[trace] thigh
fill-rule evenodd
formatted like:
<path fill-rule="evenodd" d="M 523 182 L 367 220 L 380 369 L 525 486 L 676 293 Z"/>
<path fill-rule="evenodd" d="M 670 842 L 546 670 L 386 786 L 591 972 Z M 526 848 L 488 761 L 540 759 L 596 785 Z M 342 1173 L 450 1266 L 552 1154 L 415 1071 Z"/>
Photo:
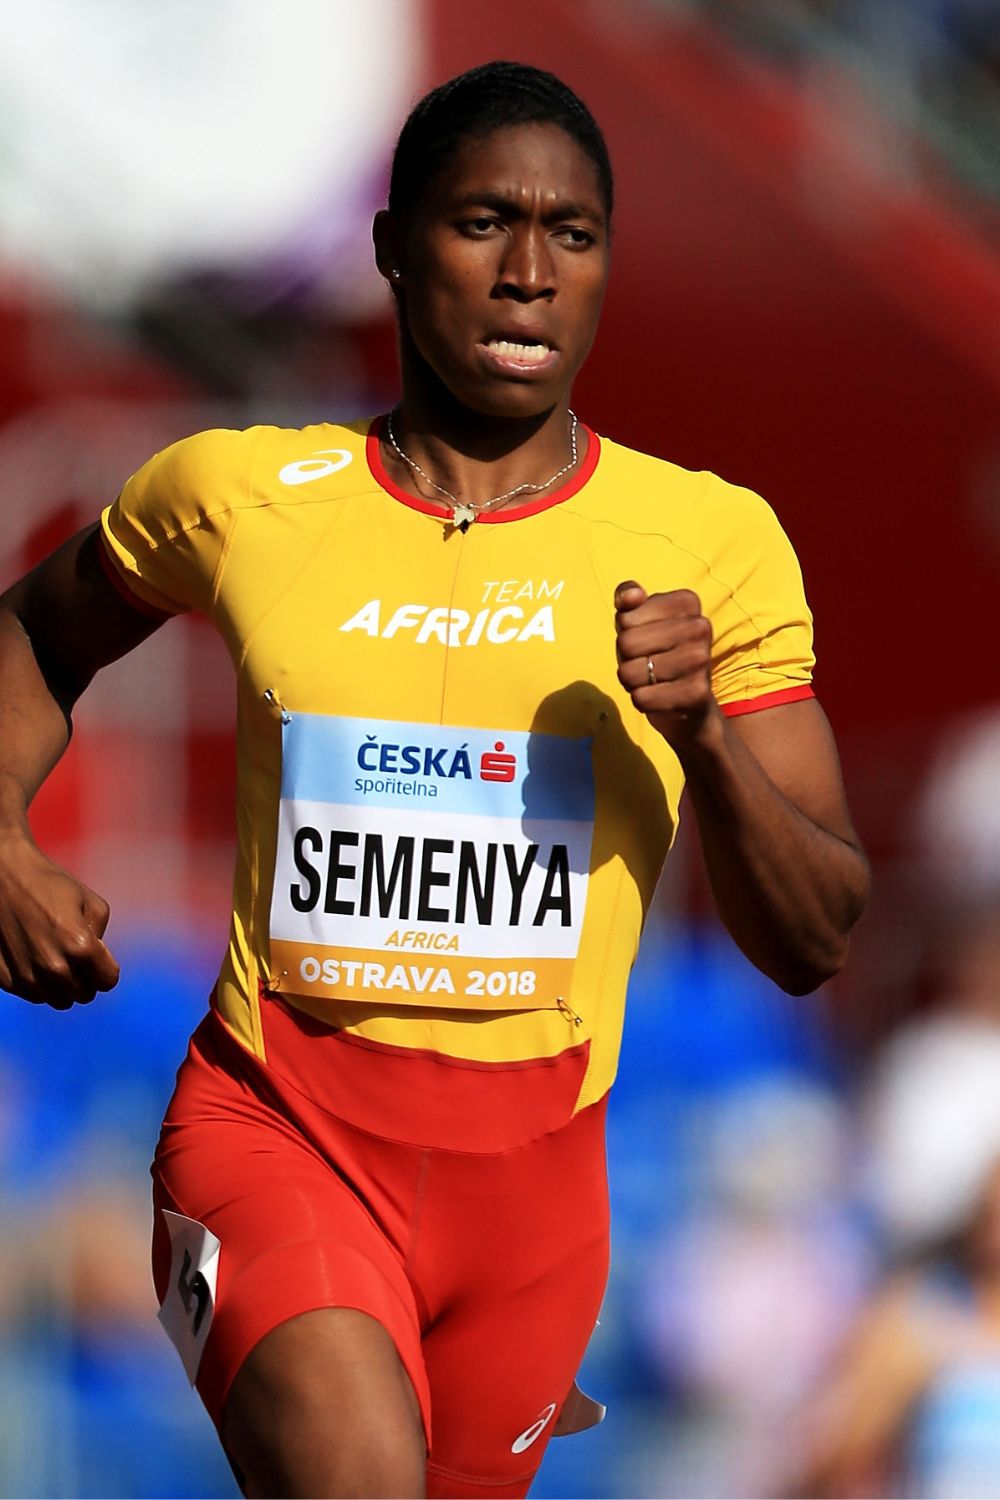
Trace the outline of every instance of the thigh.
<path fill-rule="evenodd" d="M 426 1448 L 418 1402 L 389 1335 L 381 1324 L 361 1311 L 339 1307 L 317 1309 L 280 1324 L 257 1344 L 237 1373 L 226 1404 L 222 1439 L 249 1496 L 305 1496 L 348 1495 L 417 1497 L 424 1494 Z"/>
<path fill-rule="evenodd" d="M 339 1172 L 270 1108 L 224 1078 L 211 1078 L 194 1064 L 189 1080 L 183 1074 L 153 1166 L 154 1198 L 153 1270 L 162 1318 L 188 1365 L 188 1371 L 220 1433 L 228 1394 L 247 1357 L 273 1330 L 304 1314 L 327 1308 L 353 1309 L 373 1319 L 387 1332 L 418 1399 L 429 1443 L 430 1398 L 421 1349 L 418 1311 L 399 1251 L 351 1186 L 351 1163 L 346 1159 Z M 217 1261 L 211 1266 L 196 1251 L 205 1229 L 218 1243 Z M 347 1135 L 343 1153 L 358 1150 L 357 1138 Z"/>
<path fill-rule="evenodd" d="M 502 1300 L 484 1295 L 476 1308 L 463 1308 L 434 1329 L 423 1345 L 435 1412 L 434 1442 L 428 1465 L 428 1495 L 437 1496 L 484 1494 L 513 1496 L 526 1494 L 569 1395 L 598 1315 L 606 1279 L 606 1254 L 595 1247 L 593 1254 L 579 1258 L 560 1278 L 542 1281 Z"/>
<path fill-rule="evenodd" d="M 462 1167 L 447 1207 L 440 1206 L 426 1231 L 425 1253 L 432 1253 L 432 1240 L 441 1253 L 466 1262 L 458 1293 L 424 1336 L 424 1355 L 434 1406 L 434 1436 L 428 1468 L 428 1495 L 525 1495 L 568 1397 L 597 1318 L 606 1283 L 608 1259 L 608 1216 L 603 1137 L 603 1106 L 560 1132 L 505 1158 Z M 445 1229 L 449 1214 L 454 1224 L 450 1239 Z"/>

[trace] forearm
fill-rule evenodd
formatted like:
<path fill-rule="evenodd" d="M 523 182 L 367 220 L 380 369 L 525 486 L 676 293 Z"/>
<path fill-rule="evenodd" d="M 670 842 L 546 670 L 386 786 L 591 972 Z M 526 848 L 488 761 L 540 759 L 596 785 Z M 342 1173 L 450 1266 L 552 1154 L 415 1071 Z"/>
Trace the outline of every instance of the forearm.
<path fill-rule="evenodd" d="M 70 709 L 74 694 L 63 686 L 53 685 L 42 668 L 26 632 L 15 611 L 0 602 L 0 829 L 25 828 L 27 809 L 36 792 L 66 748 L 70 737 Z"/>
<path fill-rule="evenodd" d="M 741 949 L 757 967 L 790 993 L 806 993 L 837 972 L 846 958 L 849 932 L 864 906 L 870 885 L 867 861 L 857 844 L 823 827 L 800 810 L 778 788 L 727 720 L 717 710 L 702 737 L 679 750 L 700 835 L 711 887 L 722 920 Z"/>
<path fill-rule="evenodd" d="M 135 611 L 114 591 L 101 568 L 96 527 L 90 527 L 71 539 L 0 598 L 0 987 L 29 1001 L 65 1009 L 115 985 L 119 967 L 103 940 L 109 917 L 108 902 L 54 862 L 34 844 L 27 818 L 28 805 L 70 741 L 72 706 L 100 668 L 129 651 L 156 628 L 156 622 Z"/>

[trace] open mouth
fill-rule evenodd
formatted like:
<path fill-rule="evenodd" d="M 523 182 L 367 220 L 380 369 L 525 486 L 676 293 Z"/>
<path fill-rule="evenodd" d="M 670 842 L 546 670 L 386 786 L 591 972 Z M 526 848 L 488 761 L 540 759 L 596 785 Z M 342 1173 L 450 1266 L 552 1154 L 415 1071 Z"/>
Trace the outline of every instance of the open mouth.
<path fill-rule="evenodd" d="M 518 363 L 534 365 L 542 363 L 553 352 L 547 344 L 539 340 L 517 342 L 502 338 L 492 338 L 485 345 L 488 351 L 496 357 L 512 360 Z"/>
<path fill-rule="evenodd" d="M 516 339 L 496 334 L 478 344 L 480 356 L 488 368 L 501 375 L 528 378 L 546 375 L 560 358 L 559 351 L 544 340 L 523 335 Z"/>

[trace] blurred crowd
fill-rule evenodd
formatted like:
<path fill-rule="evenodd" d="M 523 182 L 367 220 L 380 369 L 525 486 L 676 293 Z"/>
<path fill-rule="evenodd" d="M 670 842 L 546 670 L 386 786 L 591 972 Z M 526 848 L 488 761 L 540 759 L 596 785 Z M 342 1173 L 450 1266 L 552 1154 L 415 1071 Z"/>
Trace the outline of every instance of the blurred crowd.
<path fill-rule="evenodd" d="M 163 1106 L 191 1029 L 203 1012 L 215 953 L 179 948 L 156 936 L 123 949 L 123 981 L 115 992 L 71 1013 L 47 1012 L 4 996 L 0 1060 L 0 1494 L 7 1496 L 204 1496 L 237 1494 L 211 1428 L 156 1320 L 148 1247 L 150 1220 L 148 1166 Z"/>
<path fill-rule="evenodd" d="M 931 92 L 957 82 L 967 68 L 991 75 L 1000 85 L 1000 18 L 993 0 L 881 0 L 876 6 L 863 0 L 694 0 L 694 4 L 717 20 L 755 39 L 770 38 L 772 47 L 790 59 L 805 56 L 825 44 L 841 39 L 868 55 L 870 66 L 909 72 L 914 88 Z"/>
<path fill-rule="evenodd" d="M 1000 10 L 994 0 L 806 0 L 652 0 L 658 8 L 676 16 L 691 12 L 706 16 L 768 60 L 809 75 L 818 91 L 843 93 L 849 80 L 857 90 L 856 108 L 863 104 L 915 133 L 908 152 L 896 137 L 889 155 L 896 171 L 905 160 L 906 170 L 915 177 L 930 173 L 940 191 L 949 173 L 974 194 L 996 202 L 1000 197 Z M 996 229 L 996 213 L 985 215 L 986 224 Z"/>

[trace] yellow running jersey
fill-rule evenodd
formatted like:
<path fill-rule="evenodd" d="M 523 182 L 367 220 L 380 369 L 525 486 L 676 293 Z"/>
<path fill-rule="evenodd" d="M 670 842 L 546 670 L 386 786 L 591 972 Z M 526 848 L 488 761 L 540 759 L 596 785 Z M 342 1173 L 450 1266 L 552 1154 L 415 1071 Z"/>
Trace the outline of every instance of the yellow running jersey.
<path fill-rule="evenodd" d="M 675 834 L 683 776 L 676 757 L 617 683 L 613 590 L 633 577 L 650 592 L 693 589 L 713 626 L 713 692 L 728 714 L 810 696 L 811 622 L 795 557 L 770 508 L 755 494 L 586 434 L 586 456 L 571 482 L 552 495 L 482 517 L 463 534 L 440 508 L 396 488 L 381 463 L 376 423 L 203 432 L 162 451 L 132 477 L 101 520 L 111 576 L 137 605 L 168 614 L 194 609 L 211 617 L 229 648 L 238 676 L 238 848 L 230 942 L 215 1001 L 232 1034 L 266 1061 L 261 1009 L 275 995 L 325 1027 L 394 1058 L 429 1054 L 470 1068 L 551 1066 L 567 1054 L 579 1062 L 565 1114 L 601 1098 L 615 1076 L 628 975 L 660 869 Z"/>

